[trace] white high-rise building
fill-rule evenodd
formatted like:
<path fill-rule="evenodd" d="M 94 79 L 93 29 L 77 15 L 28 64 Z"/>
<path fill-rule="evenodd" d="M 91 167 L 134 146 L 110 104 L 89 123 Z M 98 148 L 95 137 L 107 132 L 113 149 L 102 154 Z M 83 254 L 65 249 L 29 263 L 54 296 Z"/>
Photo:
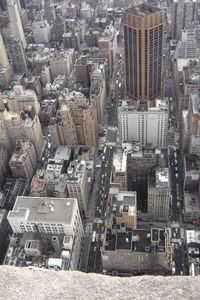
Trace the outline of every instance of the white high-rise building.
<path fill-rule="evenodd" d="M 20 16 L 18 4 L 16 0 L 7 0 L 7 4 L 9 17 L 11 23 L 11 27 L 13 35 L 16 40 L 20 39 L 22 42 L 24 47 L 26 46 L 26 42 L 25 38 L 22 24 Z"/>
<path fill-rule="evenodd" d="M 129 106 L 129 101 L 125 100 L 122 100 L 118 110 L 118 120 L 120 137 L 122 142 L 139 142 L 142 147 L 150 149 L 157 148 L 166 148 L 166 143 L 168 124 L 168 106 L 165 100 L 156 100 L 156 107 L 149 108 L 147 103 L 141 101 L 139 106 L 136 108 L 132 106 Z"/>

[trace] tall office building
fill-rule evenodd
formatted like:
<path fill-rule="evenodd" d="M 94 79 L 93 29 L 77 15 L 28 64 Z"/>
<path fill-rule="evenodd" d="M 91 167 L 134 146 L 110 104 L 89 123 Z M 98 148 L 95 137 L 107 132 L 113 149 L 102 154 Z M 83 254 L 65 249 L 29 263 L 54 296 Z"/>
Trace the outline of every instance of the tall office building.
<path fill-rule="evenodd" d="M 14 38 L 18 40 L 19 38 L 22 42 L 24 47 L 26 46 L 26 42 L 25 38 L 22 24 L 19 11 L 19 7 L 17 1 L 15 0 L 7 0 L 8 11 L 9 17 L 11 24 L 12 31 Z"/>
<path fill-rule="evenodd" d="M 136 100 L 141 99 L 148 99 L 151 107 L 155 105 L 155 101 L 152 101 L 157 97 L 162 97 L 162 83 L 163 61 L 163 49 L 164 33 L 163 29 L 164 25 L 164 17 L 163 12 L 159 7 L 155 7 L 145 3 L 131 7 L 123 12 L 124 37 L 125 59 L 125 97 L 133 99 L 132 104 L 136 106 Z"/>

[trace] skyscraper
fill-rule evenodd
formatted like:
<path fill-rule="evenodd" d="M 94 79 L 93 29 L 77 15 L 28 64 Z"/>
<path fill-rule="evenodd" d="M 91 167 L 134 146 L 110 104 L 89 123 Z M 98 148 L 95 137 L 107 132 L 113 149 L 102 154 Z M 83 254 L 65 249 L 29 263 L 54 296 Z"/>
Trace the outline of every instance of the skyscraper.
<path fill-rule="evenodd" d="M 124 36 L 125 60 L 125 97 L 133 99 L 132 104 L 135 105 L 138 99 L 146 99 L 150 101 L 150 106 L 154 106 L 156 101 L 152 101 L 157 97 L 162 97 L 162 81 L 163 59 L 163 43 L 164 39 L 163 35 L 164 19 L 163 12 L 159 7 L 155 7 L 145 3 L 126 9 L 123 14 Z"/>
<path fill-rule="evenodd" d="M 11 24 L 12 31 L 13 35 L 16 40 L 20 39 L 21 40 L 24 47 L 26 46 L 26 42 L 23 29 L 21 20 L 19 12 L 19 7 L 16 0 L 7 0 L 8 10 L 9 17 Z"/>
<path fill-rule="evenodd" d="M 0 67 L 5 68 L 7 68 L 9 65 L 7 54 L 6 52 L 4 43 L 1 33 L 0 34 Z"/>

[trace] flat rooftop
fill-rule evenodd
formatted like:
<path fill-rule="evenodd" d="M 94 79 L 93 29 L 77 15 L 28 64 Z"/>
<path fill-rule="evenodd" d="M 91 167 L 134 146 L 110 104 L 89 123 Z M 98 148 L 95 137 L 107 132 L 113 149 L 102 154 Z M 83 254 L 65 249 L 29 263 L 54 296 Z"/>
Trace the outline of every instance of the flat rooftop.
<path fill-rule="evenodd" d="M 65 145 L 59 145 L 56 150 L 54 157 L 57 161 L 57 159 L 70 160 L 71 153 L 71 149 Z"/>
<path fill-rule="evenodd" d="M 162 252 L 165 251 L 165 230 L 163 229 L 152 228 L 151 230 L 149 229 L 139 229 L 122 232 L 117 231 L 116 227 L 116 231 L 112 231 L 109 229 L 107 229 L 106 234 L 105 247 L 105 251 L 109 251 L 124 250 L 136 252 L 143 252 L 150 253 L 155 246 L 158 252 Z"/>
<path fill-rule="evenodd" d="M 56 198 L 44 197 L 40 197 L 18 196 L 12 211 L 9 211 L 8 218 L 26 218 L 28 222 L 43 222 L 45 221 L 50 222 L 54 221 L 60 223 L 64 222 L 65 223 L 71 224 L 71 220 L 74 213 L 75 206 L 78 201 L 74 198 Z"/>
<path fill-rule="evenodd" d="M 186 192 L 184 193 L 185 205 L 185 213 L 194 213 L 199 212 L 200 205 L 199 201 L 199 197 L 197 191 L 196 193 L 192 193 Z"/>
<path fill-rule="evenodd" d="M 127 12 L 140 17 L 144 17 L 158 12 L 161 11 L 163 11 L 158 7 L 154 6 L 144 3 L 139 5 L 133 6 L 125 11 L 126 12 Z"/>

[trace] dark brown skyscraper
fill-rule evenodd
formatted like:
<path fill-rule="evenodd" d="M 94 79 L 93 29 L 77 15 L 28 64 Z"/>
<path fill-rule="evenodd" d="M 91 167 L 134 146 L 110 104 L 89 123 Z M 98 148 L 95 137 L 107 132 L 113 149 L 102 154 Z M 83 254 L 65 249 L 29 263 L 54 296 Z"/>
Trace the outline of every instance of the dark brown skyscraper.
<path fill-rule="evenodd" d="M 139 99 L 146 99 L 151 101 L 150 106 L 154 106 L 154 99 L 157 97 L 162 97 L 162 80 L 163 58 L 163 47 L 164 33 L 163 35 L 164 19 L 163 12 L 160 8 L 152 6 L 148 4 L 139 4 L 141 5 L 134 6 L 124 11 L 123 15 L 124 35 L 125 61 L 125 94 L 127 98 L 133 99 L 133 105 L 136 105 L 136 101 Z"/>

